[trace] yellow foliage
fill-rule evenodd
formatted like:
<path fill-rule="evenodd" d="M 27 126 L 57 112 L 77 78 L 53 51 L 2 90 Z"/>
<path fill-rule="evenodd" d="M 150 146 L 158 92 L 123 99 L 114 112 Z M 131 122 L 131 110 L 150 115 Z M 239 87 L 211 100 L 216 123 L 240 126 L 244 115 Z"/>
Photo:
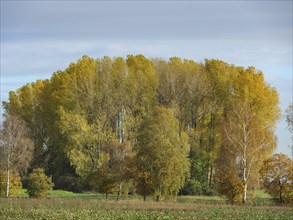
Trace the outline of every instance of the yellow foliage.
<path fill-rule="evenodd" d="M 15 194 L 17 194 L 22 187 L 21 179 L 18 173 L 15 172 L 11 172 L 10 175 L 9 196 Z M 5 195 L 6 188 L 7 174 L 5 171 L 0 171 L 0 197 L 4 197 Z"/>

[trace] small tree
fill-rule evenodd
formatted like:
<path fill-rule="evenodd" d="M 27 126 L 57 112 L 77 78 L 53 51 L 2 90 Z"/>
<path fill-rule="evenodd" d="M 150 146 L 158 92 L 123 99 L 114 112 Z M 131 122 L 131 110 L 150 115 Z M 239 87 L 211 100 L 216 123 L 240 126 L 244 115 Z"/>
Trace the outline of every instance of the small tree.
<path fill-rule="evenodd" d="M 137 146 L 137 161 L 139 162 L 137 165 L 137 169 L 140 173 L 140 177 L 138 182 L 139 192 L 143 193 L 143 196 L 147 195 L 149 192 L 154 191 L 159 202 L 162 197 L 167 198 L 172 198 L 176 197 L 179 190 L 183 187 L 186 175 L 188 173 L 189 163 L 187 156 L 189 148 L 187 136 L 184 132 L 180 132 L 178 120 L 175 117 L 174 110 L 162 107 L 155 107 L 151 116 L 146 119 L 142 125 L 141 128 Z"/>
<path fill-rule="evenodd" d="M 44 169 L 40 168 L 36 168 L 38 169 L 34 169 L 32 173 L 28 176 L 28 190 L 29 197 L 37 198 L 42 197 L 47 197 L 50 191 L 54 185 L 52 182 L 51 178 L 47 177 L 44 172 Z"/>
<path fill-rule="evenodd" d="M 276 154 L 265 160 L 262 167 L 260 171 L 262 183 L 265 190 L 279 202 L 282 203 L 286 203 L 293 202 L 293 161 L 289 157 L 285 155 L 280 153 L 281 154 Z"/>
<path fill-rule="evenodd" d="M 18 192 L 22 187 L 21 179 L 18 173 L 16 172 L 12 172 L 10 173 L 9 184 L 10 188 L 9 192 L 9 196 L 14 194 Z M 0 197 L 2 197 L 6 196 L 6 192 L 7 178 L 6 172 L 0 170 Z"/>
<path fill-rule="evenodd" d="M 146 197 L 154 193 L 154 184 L 152 178 L 151 172 L 147 170 L 147 163 L 146 158 L 142 157 L 137 157 L 137 155 L 128 163 L 129 171 L 128 169 L 129 175 L 134 181 L 135 186 L 136 190 L 136 193 L 143 196 L 144 200 L 145 201 L 146 201 Z"/>
<path fill-rule="evenodd" d="M 5 115 L 5 120 L 3 124 L 3 129 L 0 130 L 0 169 L 5 170 L 6 174 L 6 189 L 5 196 L 8 197 L 10 193 L 9 194 L 10 184 L 10 175 L 12 171 L 15 171 L 23 173 L 26 171 L 29 166 L 29 163 L 32 157 L 33 149 L 33 143 L 29 137 L 28 139 L 28 134 L 26 126 L 24 121 L 23 121 L 17 117 L 9 115 Z"/>
<path fill-rule="evenodd" d="M 107 150 L 110 156 L 109 160 L 107 163 L 107 165 L 112 172 L 116 177 L 117 189 L 117 196 L 116 200 L 120 200 L 119 199 L 122 193 L 122 184 L 129 180 L 128 170 L 127 163 L 132 159 L 133 155 L 132 148 L 130 144 L 131 143 L 126 143 L 120 144 L 116 142 L 112 142 L 107 146 Z"/>
<path fill-rule="evenodd" d="M 111 194 L 115 193 L 117 190 L 116 182 L 117 183 L 116 177 L 112 170 L 104 166 L 100 168 L 99 168 L 94 172 L 91 173 L 88 178 L 90 186 L 97 192 L 106 194 L 106 200 L 108 199 L 108 195 Z"/>
<path fill-rule="evenodd" d="M 217 192 L 221 195 L 227 196 L 226 197 L 231 204 L 241 204 L 243 201 L 243 186 L 241 176 L 239 177 L 238 172 L 239 174 L 237 163 L 237 161 L 232 159 L 232 158 L 236 158 L 234 154 L 228 154 L 229 150 L 229 146 L 225 145 L 223 145 L 220 150 L 219 155 L 219 156 L 216 161 L 217 171 L 214 178 L 217 187 L 216 188 Z"/>

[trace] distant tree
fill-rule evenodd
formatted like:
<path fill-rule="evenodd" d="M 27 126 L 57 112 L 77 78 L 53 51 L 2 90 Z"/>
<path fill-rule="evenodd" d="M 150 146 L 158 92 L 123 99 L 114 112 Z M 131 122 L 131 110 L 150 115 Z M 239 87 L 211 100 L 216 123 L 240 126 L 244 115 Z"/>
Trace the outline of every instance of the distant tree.
<path fill-rule="evenodd" d="M 97 170 L 91 173 L 90 172 L 89 178 L 88 176 L 90 186 L 96 191 L 100 193 L 102 193 L 106 195 L 106 199 L 108 199 L 108 195 L 117 192 L 117 182 L 116 177 L 112 170 L 104 166 L 97 169 Z"/>
<path fill-rule="evenodd" d="M 115 141 L 111 141 L 111 142 L 104 146 L 103 150 L 105 153 L 107 158 L 105 162 L 99 167 L 94 171 L 89 174 L 90 183 L 96 191 L 101 193 L 105 193 L 107 198 L 109 193 L 117 192 L 116 200 L 120 200 L 119 199 L 122 193 L 122 185 L 130 179 L 130 175 L 128 173 L 128 164 L 132 159 L 133 155 L 132 148 L 129 142 L 121 144 Z"/>
<path fill-rule="evenodd" d="M 286 116 L 286 121 L 288 125 L 288 130 L 289 130 L 291 134 L 291 138 L 292 142 L 291 144 L 292 156 L 293 158 L 293 106 L 292 104 L 286 109 L 285 118 Z"/>
<path fill-rule="evenodd" d="M 10 182 L 10 174 L 14 169 L 14 171 L 24 173 L 29 166 L 30 161 L 32 157 L 33 149 L 33 142 L 28 138 L 27 129 L 25 124 L 22 120 L 17 117 L 9 115 L 6 115 L 0 135 L 0 161 L 1 169 L 6 171 L 6 191 L 5 196 L 7 197 L 9 196 Z"/>
<path fill-rule="evenodd" d="M 49 191 L 53 189 L 51 188 L 55 185 L 52 182 L 51 178 L 47 177 L 44 172 L 44 169 L 40 168 L 36 168 L 38 169 L 34 169 L 28 176 L 28 185 L 27 189 L 29 196 L 35 198 L 46 197 L 49 195 Z"/>
<path fill-rule="evenodd" d="M 266 160 L 264 162 L 262 167 L 260 171 L 261 179 L 264 189 L 272 196 L 281 203 L 286 203 L 293 202 L 293 161 L 287 155 L 279 153 L 280 154 L 275 154 Z"/>
<path fill-rule="evenodd" d="M 291 104 L 286 110 L 286 120 L 288 124 L 288 127 L 291 133 L 293 132 L 293 105 Z"/>
<path fill-rule="evenodd" d="M 138 161 L 145 162 L 142 164 L 138 164 L 141 178 L 139 178 L 141 184 L 147 185 L 147 187 L 140 186 L 139 188 L 144 189 L 142 188 L 148 189 L 149 182 L 152 183 L 157 197 L 157 201 L 161 201 L 161 196 L 176 196 L 182 186 L 183 188 L 185 177 L 188 172 L 189 165 L 187 157 L 188 149 L 189 151 L 187 137 L 185 133 L 180 133 L 178 121 L 174 116 L 174 112 L 170 109 L 162 107 L 156 107 L 148 119 L 146 119 L 141 128 L 141 131 L 138 139 L 137 154 Z"/>
<path fill-rule="evenodd" d="M 152 177 L 151 172 L 149 169 L 149 165 L 147 161 L 148 158 L 145 157 L 140 154 L 138 155 L 136 154 L 132 159 L 128 161 L 127 166 L 127 174 L 129 178 L 134 180 L 135 190 L 136 193 L 143 196 L 144 200 L 145 201 L 146 201 L 146 197 L 152 194 L 155 190 L 154 183 Z"/>
<path fill-rule="evenodd" d="M 128 180 L 129 179 L 127 173 L 127 167 L 128 161 L 132 159 L 133 155 L 132 151 L 132 147 L 130 143 L 126 143 L 120 144 L 116 142 L 112 142 L 107 148 L 107 150 L 110 156 L 108 163 L 109 168 L 116 174 L 116 178 L 118 186 L 118 190 L 117 199 L 118 201 L 120 197 L 122 192 L 122 183 Z"/>

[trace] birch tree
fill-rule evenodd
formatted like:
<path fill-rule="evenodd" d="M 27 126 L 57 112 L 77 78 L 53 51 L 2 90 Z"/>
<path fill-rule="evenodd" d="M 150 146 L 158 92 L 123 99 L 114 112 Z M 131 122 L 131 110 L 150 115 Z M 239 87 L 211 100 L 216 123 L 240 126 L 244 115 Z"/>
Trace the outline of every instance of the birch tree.
<path fill-rule="evenodd" d="M 10 175 L 13 170 L 24 173 L 27 169 L 30 161 L 32 157 L 33 149 L 33 142 L 27 136 L 27 129 L 24 122 L 15 116 L 7 115 L 4 122 L 3 127 L 0 134 L 0 155 L 1 165 L 6 172 L 6 189 L 5 196 L 7 199 L 9 195 L 10 181 Z"/>
<path fill-rule="evenodd" d="M 249 185 L 252 189 L 258 181 L 258 174 L 263 160 L 272 153 L 276 146 L 276 139 L 274 133 L 275 124 L 279 116 L 278 97 L 276 90 L 265 83 L 262 73 L 252 68 L 240 70 L 237 74 L 233 75 L 233 84 L 230 90 L 230 97 L 224 113 L 225 118 L 222 125 L 222 147 L 223 155 L 226 154 L 225 158 L 218 158 L 218 170 L 222 170 L 223 176 L 218 175 L 219 182 L 224 185 L 229 182 L 232 176 L 235 180 L 239 179 L 242 184 L 242 190 L 238 190 L 242 193 L 242 203 L 247 204 L 247 192 Z M 229 167 L 225 167 L 223 164 L 228 162 L 237 166 L 228 178 L 224 172 L 230 172 Z M 229 193 L 229 189 L 223 192 L 223 194 Z"/>
<path fill-rule="evenodd" d="M 257 118 L 257 113 L 252 112 L 250 108 L 247 104 L 243 103 L 235 106 L 228 121 L 224 127 L 224 134 L 229 146 L 231 151 L 235 151 L 236 158 L 234 158 L 241 172 L 240 176 L 242 181 L 243 186 L 242 193 L 243 191 L 242 201 L 244 205 L 247 201 L 247 193 L 248 181 L 252 178 L 253 172 L 256 166 L 259 166 L 259 160 L 265 155 L 267 155 L 272 152 L 275 146 L 275 141 L 273 135 L 272 128 L 262 125 Z"/>

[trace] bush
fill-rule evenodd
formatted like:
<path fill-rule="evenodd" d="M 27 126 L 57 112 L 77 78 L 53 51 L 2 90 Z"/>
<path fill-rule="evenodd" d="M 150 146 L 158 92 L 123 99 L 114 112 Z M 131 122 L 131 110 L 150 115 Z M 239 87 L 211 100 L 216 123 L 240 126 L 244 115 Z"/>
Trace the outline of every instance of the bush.
<path fill-rule="evenodd" d="M 201 183 L 198 181 L 193 179 L 189 179 L 191 180 L 186 181 L 184 187 L 181 191 L 180 194 L 183 195 L 202 195 L 204 191 L 203 192 L 203 187 Z"/>
<path fill-rule="evenodd" d="M 17 194 L 22 187 L 21 180 L 21 179 L 18 173 L 12 172 L 10 174 L 10 183 L 9 192 L 9 196 L 15 194 Z M 7 180 L 6 172 L 2 171 L 0 171 L 0 197 L 4 197 L 5 196 L 6 188 L 6 178 Z"/>
<path fill-rule="evenodd" d="M 226 196 L 228 200 L 231 204 L 240 204 L 242 203 L 243 193 L 243 184 L 239 178 L 236 178 L 232 176 L 228 177 L 230 178 L 226 178 L 218 183 L 219 184 L 217 188 L 219 194 L 222 195 Z"/>
<path fill-rule="evenodd" d="M 216 195 L 216 193 L 213 188 L 206 186 L 206 184 L 200 182 L 200 181 L 194 179 L 190 179 L 186 181 L 184 187 L 181 189 L 179 194 L 182 195 L 207 195 L 209 196 Z"/>
<path fill-rule="evenodd" d="M 60 176 L 56 176 L 58 177 L 53 178 L 54 184 L 54 189 L 60 189 L 73 192 L 82 192 L 85 187 L 80 177 L 76 177 L 69 174 L 68 175 Z"/>
<path fill-rule="evenodd" d="M 44 169 L 40 168 L 36 168 L 38 169 L 34 169 L 32 173 L 28 175 L 28 189 L 27 191 L 29 195 L 29 197 L 37 198 L 42 197 L 46 197 L 49 195 L 49 191 L 53 189 L 51 188 L 55 185 L 52 182 L 51 178 L 47 177 L 44 172 Z"/>

